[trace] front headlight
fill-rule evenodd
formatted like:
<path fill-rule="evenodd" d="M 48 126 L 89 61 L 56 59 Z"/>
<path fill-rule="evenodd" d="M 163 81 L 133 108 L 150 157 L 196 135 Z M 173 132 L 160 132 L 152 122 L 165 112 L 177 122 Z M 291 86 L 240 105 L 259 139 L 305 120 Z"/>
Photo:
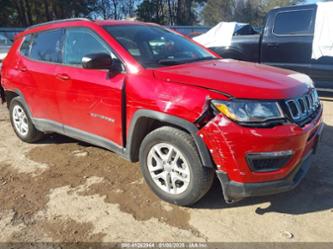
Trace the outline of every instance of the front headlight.
<path fill-rule="evenodd" d="M 210 103 L 212 103 L 213 108 L 226 116 L 232 120 L 242 123 L 262 123 L 273 120 L 280 120 L 285 118 L 283 113 L 278 103 L 276 102 L 259 101 L 243 100 L 236 100 L 226 101 L 214 100 Z"/>

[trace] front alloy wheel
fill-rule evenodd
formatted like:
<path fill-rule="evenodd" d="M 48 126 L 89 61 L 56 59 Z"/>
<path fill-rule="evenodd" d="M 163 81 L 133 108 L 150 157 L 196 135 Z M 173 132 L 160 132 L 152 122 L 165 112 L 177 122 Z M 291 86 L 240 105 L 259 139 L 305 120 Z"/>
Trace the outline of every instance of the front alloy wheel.
<path fill-rule="evenodd" d="M 172 194 L 180 194 L 184 192 L 188 187 L 191 179 L 191 175 L 188 163 L 184 155 L 174 146 L 170 144 L 166 143 L 158 143 L 151 148 L 148 154 L 147 164 L 150 175 L 155 183 L 159 188 L 167 193 Z"/>
<path fill-rule="evenodd" d="M 179 205 L 188 206 L 194 204 L 199 200 L 207 193 L 211 186 L 214 178 L 214 171 L 210 168 L 204 167 L 201 162 L 196 146 L 191 135 L 179 129 L 171 127 L 165 126 L 153 131 L 147 135 L 141 143 L 139 156 L 141 165 L 141 170 L 147 183 L 155 194 L 165 201 Z"/>

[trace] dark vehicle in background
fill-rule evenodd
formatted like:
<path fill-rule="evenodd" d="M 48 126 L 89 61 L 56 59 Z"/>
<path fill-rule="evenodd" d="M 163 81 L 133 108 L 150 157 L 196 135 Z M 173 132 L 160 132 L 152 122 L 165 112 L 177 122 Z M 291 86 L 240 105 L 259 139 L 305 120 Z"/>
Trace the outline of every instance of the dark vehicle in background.
<path fill-rule="evenodd" d="M 294 70 L 309 75 L 315 83 L 315 86 L 320 90 L 333 91 L 333 57 L 322 57 L 316 60 L 312 58 L 312 47 L 317 6 L 315 3 L 311 5 L 304 5 L 280 8 L 271 10 L 267 15 L 265 26 L 261 34 L 249 35 L 234 35 L 232 41 L 231 46 L 227 47 L 216 47 L 211 49 L 218 53 L 224 58 L 231 58 L 235 59 L 261 63 Z"/>

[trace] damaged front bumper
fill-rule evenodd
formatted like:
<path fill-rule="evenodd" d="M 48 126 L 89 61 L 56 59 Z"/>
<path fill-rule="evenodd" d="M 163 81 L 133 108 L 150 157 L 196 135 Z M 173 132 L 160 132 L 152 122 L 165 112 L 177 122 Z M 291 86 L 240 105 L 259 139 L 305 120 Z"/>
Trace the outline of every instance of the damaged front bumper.
<path fill-rule="evenodd" d="M 222 186 L 224 198 L 227 203 L 232 203 L 247 197 L 268 195 L 275 194 L 291 190 L 299 184 L 306 174 L 311 164 L 311 155 L 315 153 L 324 126 L 322 122 L 322 109 L 316 118 L 310 123 L 302 127 L 293 124 L 277 126 L 269 129 L 261 129 L 242 127 L 228 120 L 222 116 L 217 117 L 200 130 L 200 134 L 207 146 L 215 163 L 217 176 Z M 280 166 L 275 169 L 267 166 L 270 170 L 264 171 L 251 167 L 248 155 L 255 154 L 264 154 L 268 161 L 267 165 L 276 164 L 275 158 L 267 158 L 267 155 L 276 156 L 288 151 L 290 151 L 290 157 Z"/>
<path fill-rule="evenodd" d="M 216 174 L 222 186 L 223 194 L 224 198 L 227 203 L 232 203 L 248 197 L 253 197 L 260 196 L 271 195 L 279 193 L 286 192 L 293 189 L 298 186 L 307 173 L 311 165 L 311 161 L 312 156 L 316 153 L 317 149 L 323 129 L 324 125 L 322 123 L 313 138 L 313 146 L 308 152 L 300 161 L 291 173 L 286 177 L 282 179 L 273 181 L 253 183 L 241 183 L 234 181 L 230 180 L 227 174 L 221 170 L 217 170 Z"/>
<path fill-rule="evenodd" d="M 288 191 L 294 188 L 299 184 L 306 174 L 311 164 L 311 156 L 315 150 L 311 150 L 311 152 L 297 165 L 295 169 L 290 175 L 285 178 L 281 180 L 269 182 L 255 183 L 241 183 L 230 180 L 225 172 L 221 171 L 216 171 L 216 174 L 222 186 L 224 199 L 228 203 L 232 203 L 238 201 L 247 197 L 253 197 L 258 196 L 271 195 Z"/>

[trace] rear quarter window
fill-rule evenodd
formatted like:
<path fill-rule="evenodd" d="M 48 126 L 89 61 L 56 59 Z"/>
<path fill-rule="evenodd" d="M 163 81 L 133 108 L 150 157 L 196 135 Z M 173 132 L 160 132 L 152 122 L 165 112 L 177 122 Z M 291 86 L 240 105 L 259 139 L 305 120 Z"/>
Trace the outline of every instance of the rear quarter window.
<path fill-rule="evenodd" d="M 32 38 L 31 35 L 27 35 L 27 36 L 22 39 L 24 39 L 20 49 L 20 53 L 25 56 L 29 57 L 30 55 L 31 46 L 32 42 Z"/>
<path fill-rule="evenodd" d="M 307 10 L 301 10 L 289 11 L 281 12 L 276 15 L 274 24 L 273 33 L 279 35 L 303 35 L 312 34 L 313 32 L 313 18 L 314 12 L 311 8 Z"/>
<path fill-rule="evenodd" d="M 32 40 L 31 49 L 29 57 L 33 59 L 41 61 L 57 63 L 61 63 L 62 61 L 62 42 L 64 31 L 61 29 L 55 29 L 57 30 L 52 30 L 44 31 L 37 33 L 34 34 Z"/>

